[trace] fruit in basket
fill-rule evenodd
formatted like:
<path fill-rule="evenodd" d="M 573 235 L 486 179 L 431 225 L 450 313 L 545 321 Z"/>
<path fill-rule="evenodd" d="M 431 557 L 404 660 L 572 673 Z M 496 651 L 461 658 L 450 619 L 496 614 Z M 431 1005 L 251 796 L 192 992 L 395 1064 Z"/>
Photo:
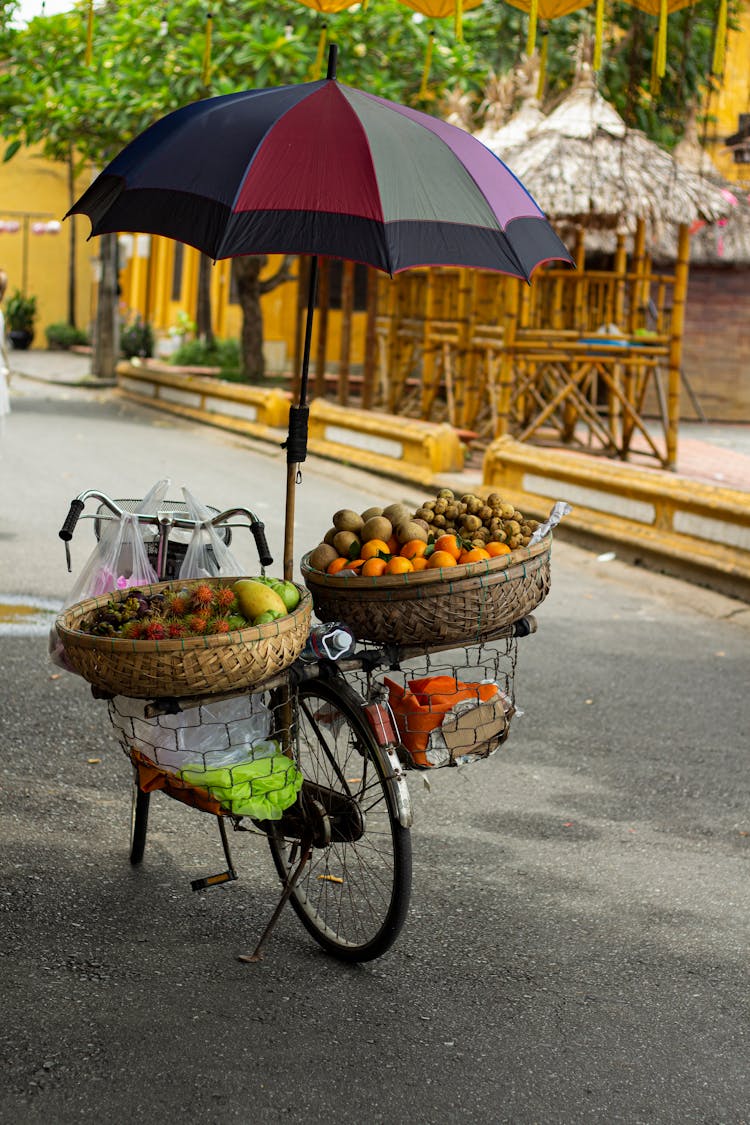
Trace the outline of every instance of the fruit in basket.
<path fill-rule="evenodd" d="M 381 555 L 389 555 L 393 553 L 388 542 L 377 538 L 366 541 L 363 545 L 361 552 L 361 557 L 366 561 L 377 557 Z"/>
<path fill-rule="evenodd" d="M 339 555 L 333 546 L 326 543 L 322 543 L 311 552 L 309 559 L 309 565 L 314 569 L 320 571 L 326 571 L 328 567 Z"/>
<path fill-rule="evenodd" d="M 374 506 L 367 509 L 360 514 L 364 524 L 366 524 L 369 519 L 383 514 L 383 509 L 380 507 Z"/>
<path fill-rule="evenodd" d="M 342 530 L 337 533 L 333 541 L 333 545 L 339 556 L 347 556 L 352 552 L 352 548 L 356 545 L 357 552 L 359 551 L 360 543 L 358 536 L 351 531 L 347 530 Z"/>
<path fill-rule="evenodd" d="M 393 533 L 394 528 L 392 523 L 385 515 L 377 515 L 368 519 L 363 526 L 361 530 L 361 538 L 362 542 L 368 542 L 372 540 L 380 540 L 387 541 Z"/>
<path fill-rule="evenodd" d="M 364 522 L 361 516 L 356 512 L 350 509 L 342 509 L 335 513 L 333 517 L 333 524 L 337 531 L 345 531 L 357 533 L 361 531 Z"/>
<path fill-rule="evenodd" d="M 432 569 L 437 568 L 453 567 L 457 565 L 457 561 L 453 554 L 441 550 L 439 551 L 434 551 L 430 556 L 428 560 L 428 568 Z"/>
<path fill-rule="evenodd" d="M 428 540 L 428 533 L 422 525 L 414 520 L 408 520 L 398 524 L 396 528 L 396 537 L 401 545 L 414 540 L 422 540 L 426 543 Z"/>
<path fill-rule="evenodd" d="M 243 615 L 255 624 L 256 618 L 270 610 L 277 612 L 281 616 L 285 615 L 287 610 L 283 600 L 278 593 L 268 586 L 255 579 L 242 579 L 236 581 L 232 587 Z"/>

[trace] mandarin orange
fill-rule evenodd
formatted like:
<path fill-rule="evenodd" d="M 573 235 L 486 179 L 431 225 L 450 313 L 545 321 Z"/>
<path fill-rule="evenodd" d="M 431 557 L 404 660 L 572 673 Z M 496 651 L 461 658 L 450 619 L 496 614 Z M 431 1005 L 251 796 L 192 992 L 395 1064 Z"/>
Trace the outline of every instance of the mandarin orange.
<path fill-rule="evenodd" d="M 417 539 L 413 539 L 404 544 L 399 552 L 401 556 L 411 560 L 423 557 L 427 549 L 427 543 Z"/>
<path fill-rule="evenodd" d="M 491 541 L 486 544 L 486 549 L 490 557 L 497 557 L 501 555 L 511 553 L 510 549 L 506 543 L 498 541 Z"/>
<path fill-rule="evenodd" d="M 361 557 L 366 560 L 377 557 L 378 554 L 391 554 L 388 543 L 381 539 L 373 539 L 366 542 L 363 546 L 361 552 Z"/>
<path fill-rule="evenodd" d="M 458 562 L 461 565 L 478 562 L 483 560 L 487 560 L 491 557 L 486 549 L 482 548 L 473 548 L 469 550 L 463 551 L 459 557 Z"/>
<path fill-rule="evenodd" d="M 390 574 L 403 574 L 412 572 L 414 569 L 410 560 L 396 554 L 386 565 L 385 573 Z"/>
<path fill-rule="evenodd" d="M 435 550 L 430 556 L 428 560 L 428 568 L 439 568 L 457 566 L 457 561 L 453 554 L 445 550 Z"/>
<path fill-rule="evenodd" d="M 339 557 L 332 562 L 327 569 L 326 573 L 334 575 L 345 569 L 358 571 L 362 566 L 365 560 L 361 559 L 351 560 L 341 557 Z"/>
<path fill-rule="evenodd" d="M 435 542 L 435 553 L 440 552 L 446 552 L 450 554 L 454 560 L 458 559 L 462 551 L 462 547 L 458 537 L 452 534 L 446 534 L 440 536 Z"/>
<path fill-rule="evenodd" d="M 427 558 L 417 556 L 410 560 L 414 571 L 420 571 L 428 568 L 429 563 Z"/>
<path fill-rule="evenodd" d="M 366 559 L 360 572 L 363 576 L 372 577 L 379 577 L 385 572 L 387 564 L 387 560 L 379 557 L 371 557 Z"/>

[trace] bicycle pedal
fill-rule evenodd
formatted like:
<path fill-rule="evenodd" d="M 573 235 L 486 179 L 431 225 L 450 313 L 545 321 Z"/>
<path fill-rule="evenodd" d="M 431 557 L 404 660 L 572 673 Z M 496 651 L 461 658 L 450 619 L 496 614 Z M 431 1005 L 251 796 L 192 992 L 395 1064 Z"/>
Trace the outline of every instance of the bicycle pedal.
<path fill-rule="evenodd" d="M 191 881 L 191 890 L 197 891 L 238 879 L 238 874 L 229 871 L 225 871 L 218 874 Z"/>

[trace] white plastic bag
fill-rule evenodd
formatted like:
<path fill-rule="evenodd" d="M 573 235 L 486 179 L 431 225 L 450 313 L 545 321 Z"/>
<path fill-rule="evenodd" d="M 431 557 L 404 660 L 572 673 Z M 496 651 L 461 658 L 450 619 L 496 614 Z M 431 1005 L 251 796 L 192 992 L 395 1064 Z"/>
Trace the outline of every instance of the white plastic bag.
<path fill-rule="evenodd" d="M 223 577 L 240 577 L 245 571 L 236 559 L 211 522 L 212 513 L 191 494 L 184 486 L 182 490 L 187 508 L 187 517 L 197 522 L 190 539 L 178 576 L 182 580 L 200 578 Z"/>
<path fill-rule="evenodd" d="M 102 519 L 100 538 L 75 582 L 70 594 L 64 604 L 65 608 L 92 597 L 135 586 L 154 584 L 159 577 L 149 561 L 144 538 L 147 528 L 138 524 L 138 514 L 156 514 L 170 484 L 170 479 L 162 479 L 153 486 L 134 511 L 119 519 Z M 50 631 L 48 650 L 51 661 L 67 671 L 75 671 L 67 660 L 54 624 Z"/>

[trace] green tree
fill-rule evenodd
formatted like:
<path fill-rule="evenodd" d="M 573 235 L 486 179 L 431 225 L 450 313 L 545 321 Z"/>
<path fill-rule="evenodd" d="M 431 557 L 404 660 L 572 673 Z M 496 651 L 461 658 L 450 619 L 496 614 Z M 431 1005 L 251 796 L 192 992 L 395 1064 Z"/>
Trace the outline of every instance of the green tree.
<path fill-rule="evenodd" d="M 202 97 L 250 88 L 310 80 L 322 29 L 339 45 L 339 79 L 391 99 L 433 110 L 446 90 L 465 91 L 479 104 L 489 70 L 502 73 L 518 62 L 525 51 L 526 15 L 504 3 L 486 3 L 464 14 L 464 42 L 456 43 L 451 20 L 427 21 L 398 0 L 383 0 L 326 17 L 292 0 L 219 0 L 213 7 L 212 62 L 210 83 L 202 73 L 207 9 L 203 0 L 171 0 L 169 5 L 144 5 L 142 0 L 108 0 L 96 6 L 91 66 L 86 64 L 86 4 L 82 2 L 71 12 L 32 20 L 26 28 L 14 28 L 9 20 L 18 5 L 12 0 L 0 0 L 0 12 L 6 17 L 0 35 L 0 131 L 9 141 L 6 157 L 21 144 L 40 144 L 50 159 L 90 163 L 99 169 L 127 142 L 167 112 Z M 680 137 L 686 106 L 708 79 L 715 13 L 713 0 L 705 0 L 669 17 L 668 69 L 657 99 L 649 92 L 655 21 L 622 0 L 614 0 L 608 20 L 601 88 L 630 123 L 669 147 Z M 576 42 L 584 30 L 593 31 L 593 6 L 549 25 L 548 95 L 553 101 L 572 80 Z M 243 266 L 242 296 L 245 376 L 256 379 L 262 372 L 260 293 L 275 281 L 258 282 L 260 266 L 257 261 Z M 425 50 L 431 30 L 436 38 L 426 98 L 420 96 Z M 103 248 L 109 299 L 113 299 L 114 250 Z M 210 318 L 203 317 L 202 334 L 211 334 Z"/>

